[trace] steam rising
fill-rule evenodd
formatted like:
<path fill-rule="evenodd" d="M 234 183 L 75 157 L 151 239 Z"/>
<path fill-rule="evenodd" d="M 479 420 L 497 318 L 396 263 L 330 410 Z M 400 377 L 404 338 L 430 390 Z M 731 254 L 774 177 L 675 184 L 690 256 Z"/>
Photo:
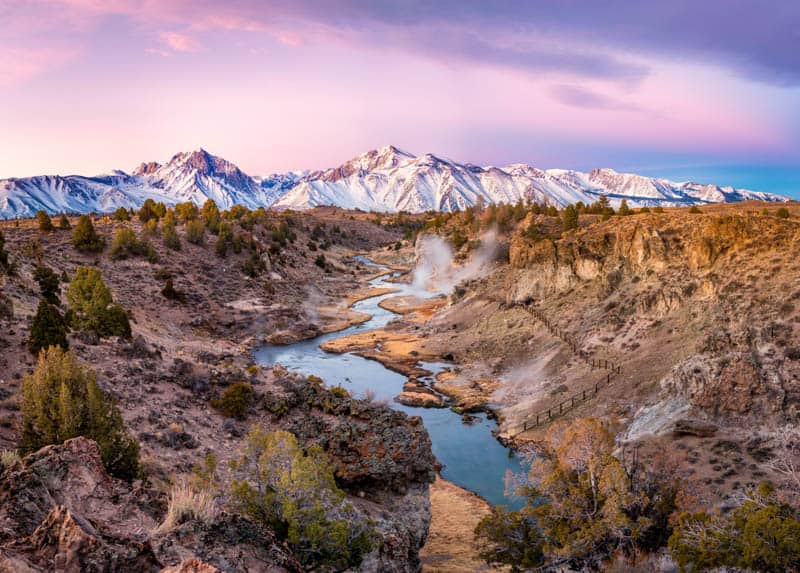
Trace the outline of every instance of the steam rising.
<path fill-rule="evenodd" d="M 455 264 L 453 251 L 449 244 L 437 235 L 423 235 L 418 238 L 416 246 L 416 264 L 414 273 L 413 286 L 418 289 L 437 292 L 447 294 L 451 293 L 454 287 L 461 282 L 483 276 L 489 272 L 489 267 L 496 257 L 500 246 L 495 231 L 490 231 L 481 236 L 479 247 L 465 264 L 459 265 Z"/>

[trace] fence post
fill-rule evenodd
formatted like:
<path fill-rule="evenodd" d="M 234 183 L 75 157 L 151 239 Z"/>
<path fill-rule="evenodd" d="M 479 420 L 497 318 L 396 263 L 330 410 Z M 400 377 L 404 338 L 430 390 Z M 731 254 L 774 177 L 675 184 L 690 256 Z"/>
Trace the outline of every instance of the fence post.
<path fill-rule="evenodd" d="M 586 390 L 584 389 L 582 393 L 582 400 L 586 401 Z"/>
<path fill-rule="evenodd" d="M 607 385 L 610 384 L 610 374 L 611 373 L 607 374 L 607 382 L 606 380 Z"/>

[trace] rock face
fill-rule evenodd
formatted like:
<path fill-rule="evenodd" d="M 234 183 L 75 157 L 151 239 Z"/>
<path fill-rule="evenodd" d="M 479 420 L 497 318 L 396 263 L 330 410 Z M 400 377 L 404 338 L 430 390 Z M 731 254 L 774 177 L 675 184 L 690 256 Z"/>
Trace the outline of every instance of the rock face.
<path fill-rule="evenodd" d="M 307 444 L 319 444 L 328 454 L 333 464 L 337 482 L 349 492 L 365 496 L 368 503 L 358 505 L 373 521 L 381 539 L 378 548 L 366 556 L 359 570 L 364 572 L 385 571 L 414 573 L 420 569 L 419 551 L 425 541 L 430 520 L 429 486 L 435 478 L 435 462 L 428 434 L 419 418 L 407 416 L 384 406 L 353 399 L 345 392 L 328 389 L 318 379 L 287 376 L 277 382 L 284 390 L 282 395 L 265 396 L 266 407 L 278 415 L 280 424 Z"/>
<path fill-rule="evenodd" d="M 272 573 L 301 571 L 301 567 L 287 549 L 270 534 L 245 519 L 223 513 L 210 524 L 186 523 L 164 535 L 152 536 L 165 512 L 165 501 L 161 495 L 111 478 L 103 469 L 98 444 L 85 438 L 75 438 L 57 446 L 48 446 L 26 457 L 22 462 L 3 470 L 0 480 L 0 572 L 41 572 L 78 573 L 91 572 L 154 573 L 165 570 L 190 573 L 265 571 Z"/>

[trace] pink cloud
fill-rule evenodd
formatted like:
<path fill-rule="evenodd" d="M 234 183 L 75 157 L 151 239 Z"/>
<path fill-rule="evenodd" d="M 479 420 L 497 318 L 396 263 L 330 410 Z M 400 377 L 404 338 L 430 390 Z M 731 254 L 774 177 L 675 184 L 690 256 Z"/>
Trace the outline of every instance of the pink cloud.
<path fill-rule="evenodd" d="M 60 66 L 71 60 L 77 52 L 71 50 L 44 48 L 6 48 L 0 47 L 0 86 L 6 87 L 19 84 L 49 70 Z"/>
<path fill-rule="evenodd" d="M 178 52 L 186 52 L 191 53 L 200 51 L 201 47 L 198 41 L 191 36 L 176 32 L 161 32 L 159 36 L 162 42 L 171 49 Z"/>

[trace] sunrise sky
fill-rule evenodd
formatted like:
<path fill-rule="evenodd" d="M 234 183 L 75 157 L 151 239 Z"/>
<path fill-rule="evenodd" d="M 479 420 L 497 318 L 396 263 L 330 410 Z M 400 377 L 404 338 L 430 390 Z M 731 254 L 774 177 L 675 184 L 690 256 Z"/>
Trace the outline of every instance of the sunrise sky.
<path fill-rule="evenodd" d="M 115 168 L 130 170 L 143 160 L 165 161 L 176 152 L 203 147 L 254 174 L 334 166 L 361 152 L 390 143 L 416 153 L 428 152 L 480 164 L 527 162 L 540 167 L 590 168 L 607 167 L 673 178 L 734 185 L 800 196 L 800 1 L 737 0 L 461 2 L 300 1 L 0 0 L 0 177 L 61 173 L 97 174 Z"/>

